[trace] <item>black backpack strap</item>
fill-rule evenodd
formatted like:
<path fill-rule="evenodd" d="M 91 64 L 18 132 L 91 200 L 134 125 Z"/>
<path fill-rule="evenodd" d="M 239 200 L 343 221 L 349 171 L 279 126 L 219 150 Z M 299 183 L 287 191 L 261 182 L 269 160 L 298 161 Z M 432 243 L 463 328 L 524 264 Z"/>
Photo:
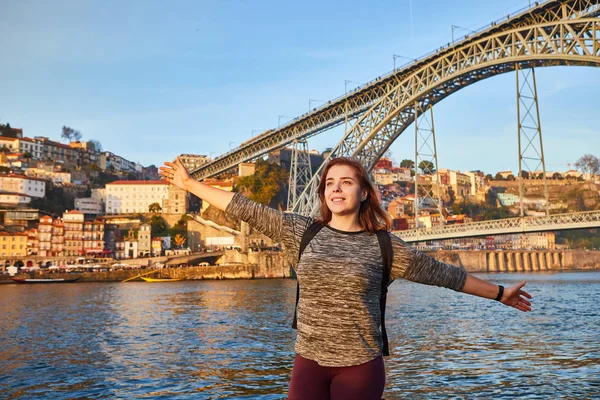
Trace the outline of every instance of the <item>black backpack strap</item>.
<path fill-rule="evenodd" d="M 387 295 L 388 287 L 390 280 L 393 256 L 393 249 L 389 232 L 385 231 L 378 231 L 376 232 L 378 239 L 383 261 L 383 271 L 380 304 L 381 329 L 383 344 L 383 356 L 389 356 L 389 350 L 388 339 L 385 324 L 385 314 Z"/>
<path fill-rule="evenodd" d="M 306 229 L 302 236 L 299 249 L 298 263 L 305 249 L 309 243 L 319 231 L 323 228 L 323 224 L 317 221 L 315 221 Z M 297 314 L 299 299 L 299 294 L 300 290 L 299 287 L 299 283 L 297 283 L 296 303 L 293 320 L 292 328 L 297 330 Z"/>

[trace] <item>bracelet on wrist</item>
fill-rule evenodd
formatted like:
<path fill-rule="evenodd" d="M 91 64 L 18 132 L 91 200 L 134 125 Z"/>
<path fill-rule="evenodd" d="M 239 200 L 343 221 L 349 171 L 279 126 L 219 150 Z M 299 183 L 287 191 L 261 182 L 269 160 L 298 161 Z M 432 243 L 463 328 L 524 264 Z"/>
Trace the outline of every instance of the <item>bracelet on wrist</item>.
<path fill-rule="evenodd" d="M 497 297 L 495 299 L 496 301 L 500 301 L 502 298 L 504 290 L 504 286 L 500 285 L 498 285 L 498 289 L 499 289 Z"/>

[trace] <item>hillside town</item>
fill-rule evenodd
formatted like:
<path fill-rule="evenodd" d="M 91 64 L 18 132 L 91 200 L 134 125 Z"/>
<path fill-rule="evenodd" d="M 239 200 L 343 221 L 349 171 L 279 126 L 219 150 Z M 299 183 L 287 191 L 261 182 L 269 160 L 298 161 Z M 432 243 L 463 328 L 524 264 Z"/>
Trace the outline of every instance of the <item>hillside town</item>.
<path fill-rule="evenodd" d="M 70 259 L 110 258 L 118 260 L 159 256 L 169 251 L 196 252 L 227 247 L 232 248 L 274 246 L 269 240 L 256 233 L 244 235 L 238 220 L 228 223 L 205 202 L 158 179 L 156 165 L 144 166 L 101 148 L 97 141 L 83 142 L 78 131 L 63 127 L 66 144 L 38 136 L 31 138 L 24 136 L 22 129 L 2 125 L 0 140 L 0 217 L 1 265 L 27 259 L 40 263 L 47 257 L 64 257 Z M 457 171 L 441 168 L 437 171 L 420 167 L 418 171 L 411 160 L 404 160 L 398 165 L 385 156 L 377 162 L 372 173 L 384 207 L 393 218 L 393 231 L 430 227 L 440 224 L 463 224 L 475 221 L 517 216 L 520 202 L 516 172 L 500 171 L 492 175 L 479 171 Z M 571 168 L 563 172 L 545 171 L 550 191 L 550 212 L 583 211 L 599 206 L 598 176 Z M 555 233 L 548 233 L 507 235 L 421 243 L 419 247 L 424 250 L 449 249 L 481 250 L 489 249 L 556 249 Z M 243 189 L 243 179 L 259 173 L 259 163 L 241 163 L 237 169 L 205 183 L 229 191 Z M 529 187 L 523 201 L 528 216 L 544 215 L 547 204 L 540 185 L 541 171 L 525 175 Z M 291 163 L 292 149 L 284 148 L 270 153 L 265 163 L 276 166 L 283 172 L 275 185 L 287 192 L 287 176 Z M 211 160 L 206 155 L 182 154 L 178 156 L 190 172 Z M 312 150 L 308 155 L 314 172 L 332 149 L 320 153 Z M 285 210 L 285 202 L 273 202 L 275 192 L 257 199 Z M 415 175 L 418 185 L 426 191 L 415 197 Z M 427 196 L 428 192 L 440 195 Z"/>

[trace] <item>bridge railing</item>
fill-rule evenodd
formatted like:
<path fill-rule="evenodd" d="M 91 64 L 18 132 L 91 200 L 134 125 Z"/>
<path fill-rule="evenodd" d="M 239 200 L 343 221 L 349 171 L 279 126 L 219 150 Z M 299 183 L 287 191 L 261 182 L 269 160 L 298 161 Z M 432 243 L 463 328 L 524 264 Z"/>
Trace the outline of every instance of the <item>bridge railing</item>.
<path fill-rule="evenodd" d="M 570 229 L 600 226 L 600 211 L 591 211 L 587 212 L 568 213 L 539 217 L 524 217 L 495 220 L 482 221 L 458 224 L 435 226 L 428 228 L 423 228 L 399 231 L 393 232 L 406 241 L 413 242 L 420 241 L 444 239 L 452 237 L 457 237 L 484 236 L 488 234 L 517 233 L 521 233 L 541 231 L 547 231 L 555 229 Z"/>

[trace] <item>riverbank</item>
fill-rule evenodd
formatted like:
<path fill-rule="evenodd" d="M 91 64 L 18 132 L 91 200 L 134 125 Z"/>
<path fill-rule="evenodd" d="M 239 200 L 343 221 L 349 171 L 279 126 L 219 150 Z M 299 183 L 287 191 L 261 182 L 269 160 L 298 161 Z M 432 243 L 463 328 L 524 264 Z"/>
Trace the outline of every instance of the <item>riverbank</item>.
<path fill-rule="evenodd" d="M 585 270 L 600 270 L 600 251 L 590 251 L 575 250 L 571 251 L 437 251 L 428 253 L 439 261 L 463 267 L 470 272 L 517 272 L 550 271 Z M 258 263 L 229 263 L 221 265 L 171 268 L 164 267 L 150 277 L 183 278 L 189 280 L 256 279 L 289 278 L 294 275 L 289 267 L 284 264 L 283 253 L 271 254 L 266 257 L 257 257 Z M 78 277 L 78 282 L 119 282 L 152 271 L 149 269 L 123 270 L 100 272 L 36 274 L 35 277 L 69 278 Z M 1 275 L 0 283 L 13 283 L 8 275 Z M 18 277 L 32 277 L 28 274 L 19 274 Z"/>

